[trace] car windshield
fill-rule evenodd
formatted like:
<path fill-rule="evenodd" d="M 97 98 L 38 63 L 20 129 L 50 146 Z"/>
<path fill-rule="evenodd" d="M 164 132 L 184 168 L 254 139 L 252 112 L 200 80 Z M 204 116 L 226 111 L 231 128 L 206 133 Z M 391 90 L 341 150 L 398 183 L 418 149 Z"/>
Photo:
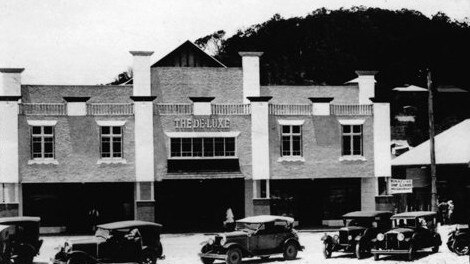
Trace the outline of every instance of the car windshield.
<path fill-rule="evenodd" d="M 260 223 L 245 223 L 237 222 L 236 225 L 236 230 L 239 231 L 257 231 L 262 224 Z"/>
<path fill-rule="evenodd" d="M 111 236 L 110 230 L 99 228 L 98 228 L 95 233 L 96 238 L 97 237 L 101 237 L 107 239 L 109 239 Z"/>
<path fill-rule="evenodd" d="M 357 218 L 355 219 L 345 219 L 346 224 L 345 225 L 349 227 L 350 226 L 357 226 L 366 227 L 370 227 L 372 226 L 372 222 L 370 219 L 364 218 Z"/>
<path fill-rule="evenodd" d="M 397 227 L 416 227 L 416 220 L 414 219 L 395 219 L 394 222 L 394 226 Z"/>

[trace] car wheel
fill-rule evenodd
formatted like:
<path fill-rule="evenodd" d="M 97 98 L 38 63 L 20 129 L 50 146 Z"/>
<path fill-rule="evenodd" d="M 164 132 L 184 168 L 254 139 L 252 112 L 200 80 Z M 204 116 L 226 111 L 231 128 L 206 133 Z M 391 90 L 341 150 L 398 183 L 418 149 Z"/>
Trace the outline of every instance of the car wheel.
<path fill-rule="evenodd" d="M 229 249 L 226 256 L 226 264 L 240 264 L 242 261 L 242 253 L 240 249 L 236 248 L 231 248 L 233 249 Z"/>
<path fill-rule="evenodd" d="M 355 254 L 357 258 L 357 259 L 361 259 L 365 257 L 365 251 L 363 250 L 363 246 L 360 245 L 360 243 L 357 243 L 355 249 Z"/>
<path fill-rule="evenodd" d="M 79 255 L 77 256 L 71 256 L 67 262 L 67 264 L 90 264 L 92 263 L 89 259 L 84 256 Z"/>
<path fill-rule="evenodd" d="M 374 261 L 378 261 L 380 257 L 379 254 L 374 254 Z"/>
<path fill-rule="evenodd" d="M 289 242 L 285 245 L 284 249 L 283 254 L 284 259 L 288 260 L 292 260 L 296 258 L 298 252 L 297 247 L 293 242 Z"/>
<path fill-rule="evenodd" d="M 157 257 L 155 252 L 148 250 L 146 251 L 144 251 L 142 255 L 141 264 L 156 264 L 157 262 Z"/>
<path fill-rule="evenodd" d="M 324 246 L 323 253 L 325 258 L 327 259 L 331 257 L 332 253 L 332 251 L 329 245 L 330 244 L 324 244 Z"/>
<path fill-rule="evenodd" d="M 470 250 L 470 246 L 466 243 L 460 239 L 456 239 L 453 243 L 452 246 L 453 250 L 456 254 L 460 256 L 464 255 L 469 254 Z"/>

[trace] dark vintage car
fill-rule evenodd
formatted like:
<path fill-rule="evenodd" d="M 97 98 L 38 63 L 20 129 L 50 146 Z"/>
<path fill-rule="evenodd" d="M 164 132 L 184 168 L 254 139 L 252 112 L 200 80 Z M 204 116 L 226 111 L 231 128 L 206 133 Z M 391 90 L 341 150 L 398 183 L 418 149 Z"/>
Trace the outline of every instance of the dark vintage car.
<path fill-rule="evenodd" d="M 11 235 L 11 251 L 10 251 L 12 263 L 22 263 L 27 264 L 32 263 L 35 256 L 38 255 L 43 242 L 39 237 L 40 219 L 39 217 L 18 216 L 20 217 L 6 217 L 0 218 L 0 225 L 5 225 L 12 226 L 14 230 L 14 234 Z"/>
<path fill-rule="evenodd" d="M 0 264 L 10 264 L 11 262 L 11 238 L 14 234 L 15 230 L 15 227 L 13 226 L 4 225 L 0 225 Z"/>
<path fill-rule="evenodd" d="M 447 244 L 449 250 L 457 254 L 458 255 L 466 255 L 470 253 L 470 229 L 468 225 L 457 225 L 455 230 L 451 231 L 449 234 Z"/>
<path fill-rule="evenodd" d="M 415 212 L 407 212 L 394 215 L 391 217 L 393 228 L 387 232 L 377 234 L 376 238 L 372 240 L 373 244 L 373 247 L 371 251 L 375 260 L 378 260 L 380 255 L 406 255 L 409 261 L 413 260 L 416 251 L 427 248 L 432 248 L 432 252 L 438 252 L 439 248 L 442 243 L 440 235 L 436 231 L 436 212 L 420 211 Z"/>
<path fill-rule="evenodd" d="M 299 242 L 297 232 L 293 229 L 294 219 L 289 217 L 266 215 L 249 217 L 236 221 L 236 227 L 234 232 L 231 232 L 219 234 L 203 243 L 203 246 L 199 255 L 204 264 L 208 264 L 212 263 L 217 259 L 224 260 L 228 264 L 238 264 L 242 262 L 242 258 L 253 257 L 258 256 L 262 258 L 267 258 L 272 255 L 277 254 L 283 254 L 285 259 L 290 260 L 297 258 L 297 253 L 303 249 Z"/>
<path fill-rule="evenodd" d="M 130 263 L 128 262 L 147 264 L 155 264 L 159 258 L 163 258 L 162 246 L 160 240 L 161 225 L 156 223 L 135 220 L 127 221 L 116 222 L 100 225 L 98 226 L 94 237 L 85 239 L 80 239 L 68 241 L 63 245 L 52 261 L 57 264 L 61 264 L 65 263 L 70 264 L 111 263 Z"/>
<path fill-rule="evenodd" d="M 356 211 L 343 215 L 344 226 L 339 230 L 339 234 L 332 236 L 326 234 L 322 239 L 324 244 L 324 249 L 323 251 L 325 258 L 330 258 L 333 252 L 337 251 L 350 252 L 355 254 L 358 259 L 361 259 L 370 253 L 371 245 L 371 241 L 378 233 L 382 233 L 391 228 L 391 219 L 392 213 L 387 211 Z"/>

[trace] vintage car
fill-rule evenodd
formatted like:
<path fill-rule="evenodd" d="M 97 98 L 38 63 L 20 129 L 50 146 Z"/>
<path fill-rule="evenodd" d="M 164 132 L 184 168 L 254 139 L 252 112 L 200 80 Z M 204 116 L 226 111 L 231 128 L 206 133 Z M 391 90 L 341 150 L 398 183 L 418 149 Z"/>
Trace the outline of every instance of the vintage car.
<path fill-rule="evenodd" d="M 15 230 L 15 226 L 4 225 L 0 225 L 0 264 L 10 264 L 11 262 L 11 238 L 14 234 Z"/>
<path fill-rule="evenodd" d="M 228 264 L 237 264 L 241 263 L 243 258 L 259 256 L 263 259 L 275 254 L 283 254 L 285 259 L 289 260 L 296 259 L 298 251 L 303 250 L 303 246 L 300 245 L 297 233 L 293 228 L 294 223 L 294 219 L 289 217 L 266 215 L 261 215 L 246 218 L 236 221 L 236 226 L 235 231 L 226 233 L 219 234 L 203 243 L 203 246 L 199 255 L 204 264 L 208 264 L 212 263 L 217 259 L 224 260 Z"/>
<path fill-rule="evenodd" d="M 407 212 L 394 215 L 391 217 L 393 228 L 385 233 L 380 233 L 372 240 L 373 246 L 371 252 L 374 256 L 374 260 L 378 260 L 380 255 L 393 255 L 397 254 L 406 255 L 409 261 L 413 260 L 416 251 L 427 248 L 432 248 L 432 252 L 437 253 L 442 242 L 440 236 L 436 231 L 436 213 L 427 211 L 418 211 L 416 212 Z"/>
<path fill-rule="evenodd" d="M 455 230 L 451 231 L 448 236 L 447 247 L 448 245 L 449 250 L 457 254 L 458 255 L 465 255 L 470 253 L 470 229 L 468 225 L 457 225 Z"/>
<path fill-rule="evenodd" d="M 164 258 L 162 254 L 162 246 L 160 240 L 161 225 L 156 223 L 135 220 L 131 220 L 98 225 L 97 229 L 94 237 L 90 238 L 67 241 L 56 255 L 52 262 L 57 264 L 61 264 L 65 263 L 70 264 L 110 263 L 130 263 L 128 262 L 147 264 L 155 264 L 159 258 Z"/>
<path fill-rule="evenodd" d="M 4 217 L 0 218 L 0 225 L 6 225 L 14 227 L 14 234 L 10 237 L 11 243 L 11 263 L 22 263 L 27 264 L 32 263 L 35 256 L 38 255 L 43 242 L 39 237 L 40 217 L 17 216 L 19 217 Z"/>
<path fill-rule="evenodd" d="M 326 234 L 322 238 L 324 245 L 324 249 L 323 251 L 325 258 L 330 258 L 333 251 L 339 251 L 355 253 L 356 257 L 360 259 L 370 253 L 371 245 L 371 241 L 378 233 L 382 233 L 391 228 L 391 219 L 392 213 L 387 211 L 355 211 L 343 215 L 344 226 L 339 230 L 339 234 L 332 236 Z"/>

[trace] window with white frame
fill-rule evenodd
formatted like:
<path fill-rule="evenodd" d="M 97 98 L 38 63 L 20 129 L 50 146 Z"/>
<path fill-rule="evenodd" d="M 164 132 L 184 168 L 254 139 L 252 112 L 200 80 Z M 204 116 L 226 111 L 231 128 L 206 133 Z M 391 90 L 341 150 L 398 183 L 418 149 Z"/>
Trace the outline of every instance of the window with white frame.
<path fill-rule="evenodd" d="M 123 131 L 122 126 L 100 126 L 101 150 L 101 158 L 107 159 L 108 158 L 118 158 L 118 159 L 123 157 L 123 147 L 122 149 L 123 141 Z"/>
<path fill-rule="evenodd" d="M 281 125 L 281 157 L 291 157 L 293 156 L 300 157 L 303 155 L 302 146 L 302 125 Z"/>
<path fill-rule="evenodd" d="M 54 148 L 55 150 L 54 143 L 54 126 L 38 126 L 34 125 L 36 126 L 31 126 L 31 155 L 32 159 L 54 159 L 55 157 Z"/>
<path fill-rule="evenodd" d="M 197 157 L 206 158 L 236 157 L 235 138 L 233 137 L 181 137 L 174 137 L 170 139 L 170 157 L 175 158 L 199 158 Z"/>
<path fill-rule="evenodd" d="M 358 124 L 342 124 L 342 156 L 363 156 L 363 126 Z"/>

